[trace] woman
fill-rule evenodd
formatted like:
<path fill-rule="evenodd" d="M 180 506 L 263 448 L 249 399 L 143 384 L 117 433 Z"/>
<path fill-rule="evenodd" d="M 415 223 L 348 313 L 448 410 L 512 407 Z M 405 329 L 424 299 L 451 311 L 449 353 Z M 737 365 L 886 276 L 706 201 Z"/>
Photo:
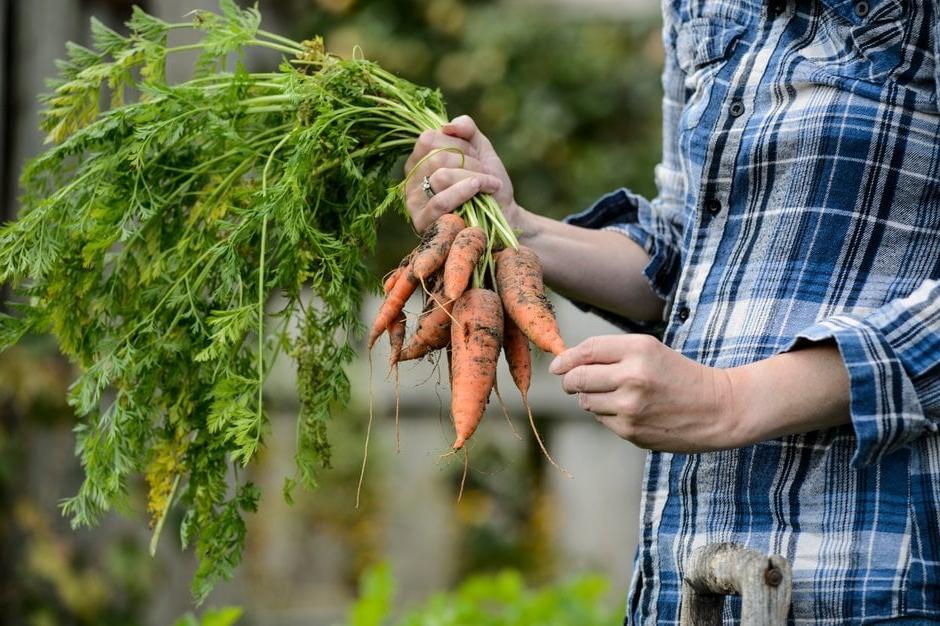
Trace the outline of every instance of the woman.
<path fill-rule="evenodd" d="M 811 1 L 667 0 L 664 4 L 664 155 L 656 173 L 659 195 L 650 202 L 622 188 L 561 223 L 521 208 L 495 148 L 467 116 L 421 137 L 406 168 L 438 148 L 459 148 L 467 157 L 438 151 L 420 166 L 408 191 L 408 207 L 418 231 L 480 192 L 494 195 L 524 244 L 540 254 L 549 286 L 634 333 L 590 339 L 560 355 L 549 367 L 586 410 L 616 434 L 651 451 L 645 471 L 640 543 L 628 603 L 627 623 L 677 623 L 683 572 L 694 547 L 727 540 L 786 557 L 793 566 L 793 623 L 932 623 L 940 618 L 940 236 L 940 114 L 938 110 L 938 5 L 904 0 Z M 647 335 L 665 320 L 662 342 Z"/>

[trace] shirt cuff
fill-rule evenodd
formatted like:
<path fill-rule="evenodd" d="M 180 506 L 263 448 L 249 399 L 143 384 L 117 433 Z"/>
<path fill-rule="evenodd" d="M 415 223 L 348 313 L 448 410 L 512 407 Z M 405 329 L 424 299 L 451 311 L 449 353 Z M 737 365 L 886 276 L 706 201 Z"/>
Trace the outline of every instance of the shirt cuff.
<path fill-rule="evenodd" d="M 936 431 L 936 425 L 926 417 L 913 383 L 894 347 L 872 318 L 859 319 L 846 315 L 827 318 L 802 331 L 785 351 L 791 350 L 804 341 L 816 342 L 834 340 L 839 349 L 849 376 L 851 421 L 857 440 L 855 452 L 851 461 L 854 466 L 860 467 L 878 462 L 882 458 L 907 445 L 929 431 Z"/>
<path fill-rule="evenodd" d="M 644 274 L 654 292 L 668 302 L 680 270 L 677 257 L 657 231 L 667 229 L 668 225 L 664 224 L 659 227 L 653 224 L 647 227 L 642 224 L 643 218 L 652 218 L 654 213 L 650 202 L 626 189 L 621 188 L 602 197 L 584 211 L 567 217 L 563 222 L 585 228 L 616 231 L 626 236 L 644 249 L 651 259 L 644 269 Z M 661 334 L 665 322 L 648 322 L 632 320 L 576 300 L 571 300 L 579 309 L 597 314 L 604 319 L 628 331 L 652 334 Z"/>

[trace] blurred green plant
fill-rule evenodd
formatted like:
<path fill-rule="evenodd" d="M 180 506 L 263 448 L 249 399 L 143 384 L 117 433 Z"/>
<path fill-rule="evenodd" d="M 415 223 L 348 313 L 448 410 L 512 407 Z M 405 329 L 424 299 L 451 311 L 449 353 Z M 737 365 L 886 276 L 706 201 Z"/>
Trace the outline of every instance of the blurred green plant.
<path fill-rule="evenodd" d="M 395 583 L 388 566 L 383 564 L 367 572 L 362 579 L 359 598 L 349 611 L 347 626 L 380 626 L 393 623 L 398 626 L 608 626 L 620 620 L 619 613 L 607 609 L 604 602 L 608 585 L 604 579 L 595 575 L 583 575 L 567 581 L 533 589 L 528 587 L 519 573 L 514 571 L 504 571 L 494 575 L 470 577 L 453 592 L 435 594 L 422 606 L 407 613 L 398 620 L 392 620 L 392 612 Z"/>
<path fill-rule="evenodd" d="M 243 613 L 243 609 L 239 607 L 225 607 L 220 609 L 214 609 L 206 610 L 199 619 L 193 613 L 188 613 L 177 620 L 173 626 L 232 626 L 240 619 Z"/>

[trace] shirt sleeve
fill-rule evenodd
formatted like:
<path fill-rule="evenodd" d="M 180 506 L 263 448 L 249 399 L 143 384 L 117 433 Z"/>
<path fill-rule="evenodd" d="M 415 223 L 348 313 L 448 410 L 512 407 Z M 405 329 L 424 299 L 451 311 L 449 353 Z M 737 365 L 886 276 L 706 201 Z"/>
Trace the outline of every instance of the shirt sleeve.
<path fill-rule="evenodd" d="M 668 8 L 664 16 L 663 38 L 665 49 L 665 60 L 662 81 L 664 90 L 663 107 L 663 159 L 654 171 L 658 193 L 657 197 L 650 201 L 626 189 L 619 189 L 602 197 L 586 210 L 565 219 L 567 223 L 586 228 L 614 230 L 621 233 L 641 246 L 651 258 L 643 272 L 655 293 L 668 302 L 675 292 L 681 268 L 683 223 L 682 214 L 685 192 L 684 176 L 679 161 L 677 137 L 679 122 L 685 99 L 684 74 L 678 64 L 676 52 L 676 18 Z M 657 332 L 662 323 L 635 322 L 574 300 L 579 308 L 593 312 L 627 330 L 642 332 Z"/>
<path fill-rule="evenodd" d="M 802 331 L 788 349 L 805 340 L 816 342 L 834 339 L 839 348 L 849 375 L 851 421 L 858 443 L 851 463 L 859 467 L 872 463 L 928 433 L 936 433 L 940 424 L 940 280 L 928 280 L 907 297 L 894 300 L 864 316 L 838 315 L 825 319 Z"/>

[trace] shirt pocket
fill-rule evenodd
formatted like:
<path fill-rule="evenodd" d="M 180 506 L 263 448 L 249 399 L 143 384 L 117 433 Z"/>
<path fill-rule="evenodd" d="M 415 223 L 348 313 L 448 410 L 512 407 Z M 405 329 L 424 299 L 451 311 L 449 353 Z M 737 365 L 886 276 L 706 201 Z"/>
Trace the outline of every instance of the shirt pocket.
<path fill-rule="evenodd" d="M 903 0 L 870 0 L 866 2 L 850 0 L 820 0 L 821 22 L 814 48 L 819 52 L 813 60 L 824 67 L 827 72 L 838 76 L 878 83 L 886 81 L 903 64 L 907 50 L 907 30 L 909 17 L 906 4 Z M 859 15 L 859 6 L 865 8 L 864 15 Z"/>
<path fill-rule="evenodd" d="M 708 105 L 711 88 L 717 75 L 725 65 L 745 27 L 737 22 L 713 17 L 702 17 L 689 19 L 679 27 L 676 42 L 676 56 L 678 64 L 685 76 L 686 99 L 680 124 L 687 129 L 696 126 Z"/>

